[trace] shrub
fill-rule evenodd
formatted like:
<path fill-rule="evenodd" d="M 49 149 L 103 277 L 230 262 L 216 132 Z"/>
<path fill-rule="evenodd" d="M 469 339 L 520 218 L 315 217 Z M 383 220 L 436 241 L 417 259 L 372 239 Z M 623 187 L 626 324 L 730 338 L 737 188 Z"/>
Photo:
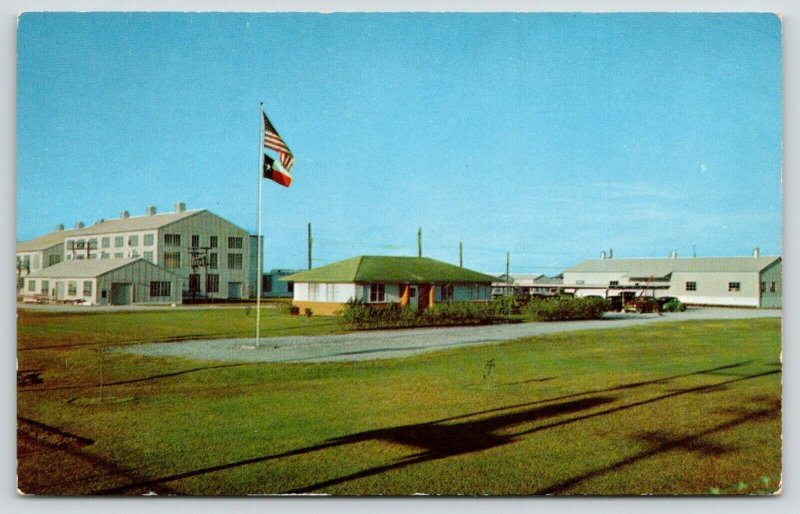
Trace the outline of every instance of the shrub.
<path fill-rule="evenodd" d="M 386 306 L 375 307 L 356 300 L 350 300 L 338 314 L 340 323 L 357 329 L 378 328 L 395 328 L 429 326 L 484 324 L 499 320 L 491 304 L 484 304 L 464 302 L 451 302 L 437 303 L 420 313 L 411 307 L 401 307 L 397 304 Z"/>
<path fill-rule="evenodd" d="M 524 312 L 527 316 L 536 321 L 588 320 L 601 318 L 603 314 L 611 309 L 611 303 L 606 299 L 591 297 L 593 298 L 561 298 L 546 300 L 534 300 L 526 306 Z"/>

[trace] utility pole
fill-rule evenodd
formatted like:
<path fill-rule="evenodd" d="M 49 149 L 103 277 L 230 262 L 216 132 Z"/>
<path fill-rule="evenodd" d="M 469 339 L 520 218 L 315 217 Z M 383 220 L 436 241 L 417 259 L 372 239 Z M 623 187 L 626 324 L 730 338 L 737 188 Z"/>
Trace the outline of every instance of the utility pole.
<path fill-rule="evenodd" d="M 510 291 L 510 283 L 511 279 L 510 274 L 510 254 L 511 253 L 507 252 L 506 259 L 506 292 Z M 513 302 L 513 291 L 511 295 L 511 300 L 509 301 L 507 314 L 510 316 L 511 312 L 511 305 Z"/>
<path fill-rule="evenodd" d="M 422 230 L 421 225 L 418 229 L 418 257 L 422 258 Z"/>
<path fill-rule="evenodd" d="M 459 243 L 459 267 L 462 267 L 463 269 L 463 246 L 461 240 Z"/>
<path fill-rule="evenodd" d="M 312 232 L 311 223 L 308 223 L 307 243 L 308 249 L 307 248 L 308 258 L 308 264 L 307 264 L 309 271 L 312 267 Z"/>

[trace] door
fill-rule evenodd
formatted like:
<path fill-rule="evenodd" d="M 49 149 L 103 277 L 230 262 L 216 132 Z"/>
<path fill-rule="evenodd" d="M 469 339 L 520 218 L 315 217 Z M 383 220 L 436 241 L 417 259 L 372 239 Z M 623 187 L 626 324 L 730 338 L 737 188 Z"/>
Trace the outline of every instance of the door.
<path fill-rule="evenodd" d="M 110 305 L 127 305 L 131 303 L 132 299 L 132 288 L 130 283 L 111 283 Z"/>
<path fill-rule="evenodd" d="M 409 285 L 409 307 L 415 310 L 418 308 L 418 286 L 414 285 Z"/>
<path fill-rule="evenodd" d="M 228 287 L 228 299 L 241 299 L 242 295 L 242 282 L 229 282 Z"/>
<path fill-rule="evenodd" d="M 56 300 L 63 300 L 64 298 L 64 282 L 58 281 L 57 283 L 56 281 L 55 296 Z"/>

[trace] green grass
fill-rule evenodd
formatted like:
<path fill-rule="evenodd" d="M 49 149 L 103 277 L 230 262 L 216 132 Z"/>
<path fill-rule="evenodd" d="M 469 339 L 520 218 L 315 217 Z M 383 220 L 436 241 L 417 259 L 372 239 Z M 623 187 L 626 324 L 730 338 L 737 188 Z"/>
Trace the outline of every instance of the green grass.
<path fill-rule="evenodd" d="M 163 494 L 250 494 L 254 493 L 405 494 L 750 494 L 777 490 L 781 471 L 780 319 L 663 323 L 627 329 L 577 332 L 530 338 L 505 344 L 444 351 L 404 359 L 328 364 L 233 364 L 173 358 L 156 359 L 103 351 L 103 346 L 124 342 L 167 339 L 202 334 L 211 337 L 252 335 L 241 312 L 196 311 L 192 312 L 59 315 L 19 312 L 18 368 L 38 373 L 43 382 L 18 387 L 19 443 L 19 488 L 37 494 L 140 494 L 151 490 Z M 330 332 L 338 329 L 331 320 L 272 314 L 265 316 L 265 327 L 277 334 Z"/>

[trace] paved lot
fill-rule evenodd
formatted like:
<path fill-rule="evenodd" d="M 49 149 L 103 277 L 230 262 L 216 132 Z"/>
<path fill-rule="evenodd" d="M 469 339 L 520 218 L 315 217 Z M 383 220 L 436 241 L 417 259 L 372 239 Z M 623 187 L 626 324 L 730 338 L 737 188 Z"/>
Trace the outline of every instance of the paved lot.
<path fill-rule="evenodd" d="M 491 344 L 524 337 L 565 331 L 607 329 L 673 321 L 708 319 L 739 319 L 769 317 L 781 317 L 781 310 L 731 309 L 709 309 L 690 309 L 683 313 L 647 314 L 607 314 L 602 320 L 565 322 L 527 323 L 473 327 L 432 328 L 360 332 L 338 335 L 278 337 L 261 340 L 259 347 L 254 347 L 254 339 L 232 339 L 143 344 L 119 347 L 117 351 L 149 356 L 175 356 L 206 360 L 245 362 L 328 362 L 396 358 L 448 348 L 482 344 Z"/>

